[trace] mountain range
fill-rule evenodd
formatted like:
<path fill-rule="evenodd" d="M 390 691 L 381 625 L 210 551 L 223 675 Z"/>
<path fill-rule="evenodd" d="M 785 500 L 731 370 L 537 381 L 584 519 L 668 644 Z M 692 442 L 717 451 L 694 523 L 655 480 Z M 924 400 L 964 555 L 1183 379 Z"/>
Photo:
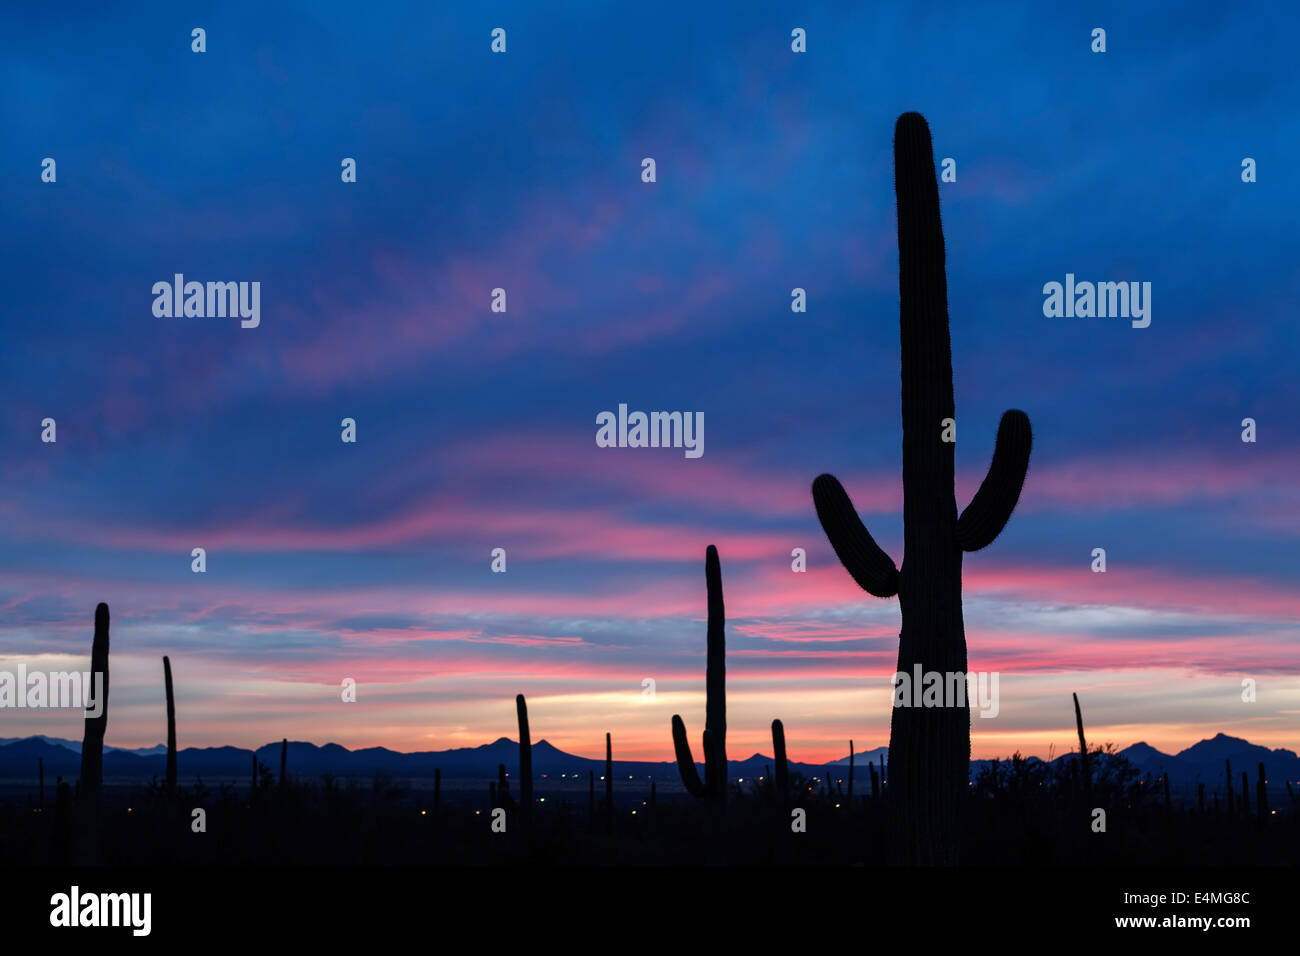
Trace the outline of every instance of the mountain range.
<path fill-rule="evenodd" d="M 351 750 L 335 743 L 288 742 L 287 763 L 291 775 L 316 777 L 323 774 L 368 779 L 380 772 L 394 779 L 431 778 L 438 769 L 443 779 L 494 779 L 501 763 L 513 774 L 517 772 L 518 744 L 504 736 L 490 744 L 453 750 L 403 753 L 380 747 Z M 1144 773 L 1154 776 L 1167 772 L 1175 790 L 1192 790 L 1202 781 L 1210 794 L 1224 785 L 1225 759 L 1232 763 L 1235 790 L 1244 770 L 1254 788 L 1258 764 L 1264 763 L 1270 789 L 1284 790 L 1284 781 L 1300 784 L 1300 758 L 1293 750 L 1271 749 L 1220 733 L 1174 754 L 1165 754 L 1141 741 L 1118 752 Z M 0 739 L 0 780 L 35 779 L 39 761 L 43 761 L 47 780 L 60 775 L 73 780 L 80 771 L 80 742 L 43 736 Z M 247 781 L 251 767 L 251 750 L 227 746 L 181 749 L 177 754 L 178 776 L 184 782 L 201 775 L 207 782 Z M 104 776 L 145 780 L 165 775 L 165 745 L 134 749 L 105 747 Z M 567 754 L 542 739 L 532 746 L 533 773 L 562 780 L 604 772 L 604 760 Z M 616 779 L 629 778 L 674 787 L 679 780 L 675 762 L 613 761 Z M 855 783 L 863 793 L 870 786 L 866 763 L 889 765 L 887 746 L 855 754 Z M 729 776 L 754 779 L 770 771 L 771 758 L 757 753 L 745 759 L 729 761 Z M 847 777 L 848 756 L 827 764 L 790 763 L 791 772 L 822 779 L 829 770 L 837 780 Z M 278 771 L 281 745 L 277 742 L 257 748 L 257 760 L 273 771 Z M 989 760 L 971 760 L 972 777 L 988 764 Z M 1073 758 L 1073 753 L 1065 753 L 1052 762 Z"/>

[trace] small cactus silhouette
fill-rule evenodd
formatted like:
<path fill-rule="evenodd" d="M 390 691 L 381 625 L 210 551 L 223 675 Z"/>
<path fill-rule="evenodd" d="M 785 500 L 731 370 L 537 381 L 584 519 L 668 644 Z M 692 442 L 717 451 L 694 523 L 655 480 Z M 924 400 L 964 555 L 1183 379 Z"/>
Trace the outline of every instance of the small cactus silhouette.
<path fill-rule="evenodd" d="M 516 696 L 517 715 L 519 734 L 520 768 L 520 800 L 521 806 L 526 812 L 532 803 L 532 775 L 531 742 L 526 702 L 523 693 Z"/>
<path fill-rule="evenodd" d="M 101 698 L 97 703 L 101 711 L 98 717 L 87 716 L 85 720 L 79 789 L 81 799 L 97 812 L 99 806 L 102 784 L 103 760 L 103 747 L 108 715 L 109 675 L 109 647 L 110 615 L 107 603 L 100 603 L 96 608 L 91 660 L 91 677 L 92 685 L 99 677 L 100 684 L 98 689 Z"/>
<path fill-rule="evenodd" d="M 612 819 L 613 811 L 613 774 L 612 741 L 611 734 L 607 732 L 605 736 L 606 747 L 605 770 L 605 801 L 606 811 Z"/>
<path fill-rule="evenodd" d="M 705 780 L 701 783 L 690 748 L 684 723 L 679 715 L 672 716 L 672 733 L 679 770 L 683 784 L 691 795 L 700 799 L 712 799 L 720 803 L 725 801 L 727 769 L 726 744 L 725 655 L 725 610 L 721 582 L 720 561 L 716 547 L 710 544 L 706 550 L 706 583 L 708 612 L 706 678 L 706 721 L 703 737 Z"/>
<path fill-rule="evenodd" d="M 175 795 L 177 778 L 177 745 L 175 723 L 175 709 L 172 672 L 169 657 L 163 656 L 166 705 L 167 731 L 166 776 L 166 792 L 169 797 Z"/>
<path fill-rule="evenodd" d="M 773 719 L 771 726 L 771 731 L 773 740 L 775 773 L 774 784 L 778 795 L 781 800 L 785 800 L 789 794 L 789 773 L 783 725 L 779 719 Z"/>
<path fill-rule="evenodd" d="M 943 440 L 946 422 L 955 419 L 943 236 L 930 130 L 919 113 L 904 113 L 896 123 L 894 145 L 899 249 L 905 563 L 900 571 L 867 531 L 841 484 L 827 473 L 812 482 L 817 515 L 839 559 L 861 587 L 878 598 L 898 595 L 902 616 L 897 670 L 966 674 L 967 656 L 961 605 L 961 565 L 963 552 L 980 550 L 997 538 L 1018 501 L 1028 465 L 1032 440 L 1029 418 L 1018 409 L 1003 413 L 990 470 L 967 508 L 958 516 L 954 493 L 954 443 Z M 959 707 L 894 707 L 891 721 L 889 798 L 895 852 L 901 862 L 950 865 L 957 861 L 961 815 L 968 787 L 970 751 L 970 707 L 963 701 Z"/>
<path fill-rule="evenodd" d="M 1077 693 L 1072 693 L 1080 751 L 1080 759 L 1079 764 L 1082 787 L 1085 795 L 1091 792 L 1091 776 L 1088 750 L 1085 737 L 1080 705 L 1078 700 Z"/>

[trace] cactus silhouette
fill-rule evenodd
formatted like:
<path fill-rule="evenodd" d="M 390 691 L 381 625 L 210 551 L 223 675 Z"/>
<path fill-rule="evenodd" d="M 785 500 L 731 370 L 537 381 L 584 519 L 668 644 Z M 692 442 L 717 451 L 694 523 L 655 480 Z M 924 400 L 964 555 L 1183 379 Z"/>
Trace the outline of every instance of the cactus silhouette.
<path fill-rule="evenodd" d="M 177 772 L 177 746 L 175 726 L 175 710 L 172 673 L 169 658 L 165 655 L 163 659 L 166 705 L 167 729 L 166 777 L 166 793 L 170 796 L 175 795 Z"/>
<path fill-rule="evenodd" d="M 287 738 L 282 738 L 280 758 L 279 780 L 278 784 L 280 788 L 284 787 L 286 783 L 287 753 Z"/>
<path fill-rule="evenodd" d="M 774 780 L 777 793 L 783 801 L 789 794 L 789 773 L 783 725 L 779 719 L 773 719 L 771 727 L 774 751 L 775 776 Z"/>
<path fill-rule="evenodd" d="M 98 679 L 100 700 L 96 702 L 101 711 L 98 717 L 86 716 L 85 721 L 79 785 L 81 798 L 93 808 L 98 809 L 102 785 L 103 747 L 108 714 L 109 672 L 108 668 L 110 617 L 108 605 L 102 602 L 96 608 L 91 660 L 91 677 L 92 687 Z"/>
<path fill-rule="evenodd" d="M 967 508 L 958 516 L 954 492 L 954 444 L 943 439 L 947 420 L 955 420 L 944 247 L 930 130 L 919 113 L 905 113 L 897 120 L 894 143 L 899 256 L 905 561 L 900 571 L 867 531 L 838 480 L 825 473 L 812 483 L 817 515 L 839 559 L 861 587 L 876 597 L 898 596 L 902 615 L 897 671 L 910 675 L 918 665 L 923 673 L 966 674 L 967 658 L 961 603 L 962 552 L 979 550 L 992 542 L 1004 527 L 1019 498 L 1031 451 L 1031 429 L 1027 415 L 1015 409 L 1003 413 L 990 470 Z M 894 707 L 891 720 L 889 794 L 894 854 L 902 862 L 929 864 L 956 863 L 962 812 L 968 786 L 970 747 L 969 706 L 963 701 L 959 707 Z"/>
<path fill-rule="evenodd" d="M 1230 761 L 1231 760 L 1225 757 L 1226 802 L 1227 804 L 1227 810 L 1229 814 L 1234 813 L 1234 799 L 1233 782 Z"/>
<path fill-rule="evenodd" d="M 613 809 L 613 778 L 612 739 L 611 734 L 606 732 L 605 784 L 605 801 L 606 811 L 612 819 Z"/>
<path fill-rule="evenodd" d="M 725 653 L 725 611 L 721 584 L 720 561 L 716 547 L 710 544 L 706 550 L 706 582 L 708 614 L 706 676 L 706 720 L 703 738 L 705 781 L 701 783 L 691 752 L 684 723 L 679 715 L 672 716 L 672 736 L 682 782 L 689 793 L 699 799 L 712 799 L 720 803 L 725 801 L 727 767 L 726 746 Z"/>
<path fill-rule="evenodd" d="M 854 745 L 852 740 L 850 740 L 850 753 L 849 774 L 847 788 L 847 801 L 851 807 L 853 795 L 854 769 Z"/>
<path fill-rule="evenodd" d="M 516 703 L 519 734 L 520 768 L 520 808 L 526 813 L 532 802 L 532 776 L 531 741 L 525 697 L 520 693 L 516 698 Z"/>
<path fill-rule="evenodd" d="M 1076 692 L 1073 697 L 1080 751 L 1080 775 L 1084 794 L 1090 793 L 1091 785 L 1091 777 L 1088 752 L 1079 702 Z"/>

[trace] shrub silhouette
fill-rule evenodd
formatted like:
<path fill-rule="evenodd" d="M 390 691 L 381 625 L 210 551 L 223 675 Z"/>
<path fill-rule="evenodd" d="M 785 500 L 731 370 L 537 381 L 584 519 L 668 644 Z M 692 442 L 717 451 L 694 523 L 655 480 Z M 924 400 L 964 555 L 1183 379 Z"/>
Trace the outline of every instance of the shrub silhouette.
<path fill-rule="evenodd" d="M 930 130 L 919 113 L 905 113 L 897 121 L 894 140 L 899 254 L 905 563 L 900 571 L 867 531 L 838 480 L 825 473 L 812 483 L 817 514 L 838 557 L 857 582 L 872 596 L 899 598 L 902 618 L 897 670 L 911 675 L 916 664 L 925 673 L 966 674 L 967 658 L 961 603 L 961 554 L 986 547 L 1002 531 L 1019 497 L 1030 455 L 1032 429 L 1025 413 L 1013 409 L 1002 415 L 990 470 L 968 507 L 958 517 L 954 493 L 954 445 L 942 437 L 948 420 L 955 420 L 944 247 Z M 957 862 L 962 808 L 968 788 L 970 749 L 969 706 L 894 707 L 891 721 L 889 790 L 894 856 L 905 863 L 950 864 Z"/>

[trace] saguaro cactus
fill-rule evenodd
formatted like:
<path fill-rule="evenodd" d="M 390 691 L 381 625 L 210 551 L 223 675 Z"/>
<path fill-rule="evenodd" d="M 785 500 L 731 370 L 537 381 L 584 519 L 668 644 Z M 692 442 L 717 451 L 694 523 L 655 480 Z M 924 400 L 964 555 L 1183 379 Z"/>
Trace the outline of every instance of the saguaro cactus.
<path fill-rule="evenodd" d="M 532 804 L 532 776 L 531 743 L 525 696 L 519 693 L 516 698 L 519 738 L 520 764 L 520 801 L 521 807 L 526 813 Z"/>
<path fill-rule="evenodd" d="M 849 774 L 847 788 L 847 794 L 846 798 L 849 805 L 852 806 L 853 793 L 854 771 L 854 745 L 852 740 L 850 740 L 850 753 Z"/>
<path fill-rule="evenodd" d="M 606 732 L 605 784 L 605 798 L 606 812 L 612 816 L 613 812 L 613 775 L 612 742 L 611 734 Z"/>
<path fill-rule="evenodd" d="M 708 612 L 706 678 L 706 722 L 703 737 L 705 781 L 701 784 L 688 741 L 684 723 L 679 715 L 672 716 L 672 733 L 679 770 L 684 787 L 694 797 L 725 802 L 727 770 L 726 745 L 725 652 L 725 610 L 721 584 L 720 561 L 716 547 L 710 544 L 706 550 L 706 583 Z"/>
<path fill-rule="evenodd" d="M 177 778 L 177 744 L 175 726 L 175 710 L 172 673 L 169 658 L 165 655 L 163 659 L 166 705 L 167 730 L 166 779 L 166 791 L 169 796 L 175 793 Z"/>
<path fill-rule="evenodd" d="M 1090 793 L 1091 785 L 1091 777 L 1088 750 L 1086 742 L 1080 706 L 1077 693 L 1072 693 L 1073 697 L 1080 751 L 1080 775 L 1084 794 Z"/>
<path fill-rule="evenodd" d="M 287 738 L 282 738 L 282 743 L 280 755 L 280 760 L 279 779 L 278 784 L 280 788 L 284 788 L 287 778 L 286 772 L 287 766 Z"/>
<path fill-rule="evenodd" d="M 1001 532 L 1018 500 L 1030 457 L 1031 431 L 1028 416 L 1014 409 L 1001 416 L 991 468 L 967 509 L 958 516 L 954 492 L 954 444 L 944 434 L 955 417 L 943 238 L 930 130 L 918 113 L 905 113 L 897 121 L 894 141 L 899 251 L 905 561 L 901 571 L 873 540 L 837 479 L 825 473 L 812 483 L 817 514 L 838 557 L 861 587 L 877 597 L 899 596 L 902 619 L 897 670 L 904 673 L 966 674 L 967 658 L 961 602 L 961 554 L 986 547 Z M 952 864 L 957 861 L 961 814 L 968 787 L 970 748 L 969 706 L 963 700 L 958 707 L 895 707 L 891 719 L 889 792 L 895 853 L 902 862 Z"/>
<path fill-rule="evenodd" d="M 789 774 L 783 725 L 779 719 L 773 719 L 771 728 L 774 750 L 775 775 L 774 780 L 777 793 L 781 799 L 785 799 L 789 792 Z"/>
<path fill-rule="evenodd" d="M 102 786 L 103 746 L 108 716 L 109 670 L 108 666 L 110 619 L 109 606 L 105 603 L 99 603 L 96 609 L 91 661 L 91 686 L 97 686 L 99 699 L 96 703 L 100 713 L 98 717 L 85 716 L 81 758 L 80 783 L 80 795 L 85 802 L 93 807 L 98 807 Z"/>

